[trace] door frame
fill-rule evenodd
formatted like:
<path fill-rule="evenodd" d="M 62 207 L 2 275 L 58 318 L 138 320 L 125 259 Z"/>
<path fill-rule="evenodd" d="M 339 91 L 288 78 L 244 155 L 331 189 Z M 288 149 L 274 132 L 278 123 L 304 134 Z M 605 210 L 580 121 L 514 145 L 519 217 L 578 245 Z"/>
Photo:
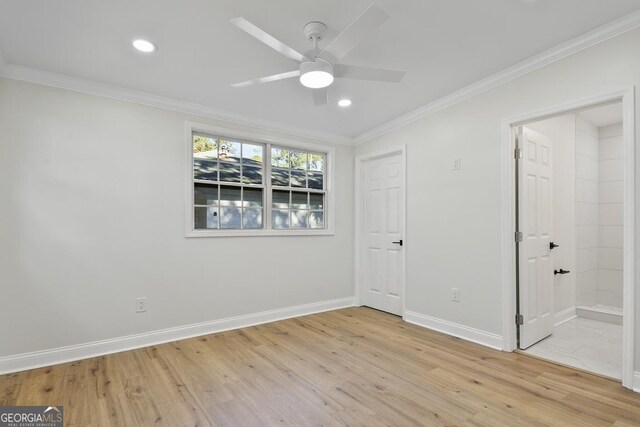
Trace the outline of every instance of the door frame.
<path fill-rule="evenodd" d="M 362 154 L 355 157 L 355 217 L 354 221 L 355 243 L 354 253 L 355 269 L 355 280 L 354 284 L 355 302 L 357 306 L 362 306 L 362 289 L 364 285 L 363 279 L 365 276 L 362 271 L 363 265 L 362 261 L 364 236 L 364 222 L 362 217 L 364 202 L 364 166 L 366 162 L 386 157 L 392 155 L 400 154 L 402 167 L 401 176 L 402 191 L 401 192 L 401 203 L 404 207 L 402 236 L 403 242 L 403 248 L 400 286 L 401 294 L 401 315 L 403 318 L 406 311 L 406 262 L 407 240 L 407 191 L 406 187 L 407 179 L 406 150 L 406 145 L 395 145 L 395 146 L 369 153 Z"/>
<path fill-rule="evenodd" d="M 515 184 L 516 162 L 514 153 L 515 147 L 515 138 L 514 129 L 520 125 L 578 111 L 608 103 L 621 101 L 623 106 L 624 185 L 623 214 L 624 239 L 623 244 L 623 345 L 622 386 L 632 389 L 634 385 L 634 362 L 635 264 L 635 134 L 635 86 L 621 90 L 605 93 L 504 119 L 501 124 L 501 210 L 502 228 L 501 232 L 502 264 L 501 274 L 502 292 L 503 351 L 514 351 L 517 347 L 515 316 L 517 311 L 516 290 L 517 283 L 516 270 L 516 250 L 515 235 L 516 227 Z"/>

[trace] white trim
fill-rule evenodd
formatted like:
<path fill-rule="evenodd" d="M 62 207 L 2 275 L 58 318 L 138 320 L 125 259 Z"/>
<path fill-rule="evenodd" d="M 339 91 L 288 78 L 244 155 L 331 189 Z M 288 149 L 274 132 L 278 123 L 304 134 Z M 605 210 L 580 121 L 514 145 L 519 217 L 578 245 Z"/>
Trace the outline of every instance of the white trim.
<path fill-rule="evenodd" d="M 407 310 L 402 318 L 407 322 L 469 341 L 498 350 L 501 350 L 503 346 L 503 337 L 497 334 L 484 331 L 463 325 L 444 320 Z"/>
<path fill-rule="evenodd" d="M 635 243 L 636 239 L 635 222 L 636 209 L 635 205 L 636 155 L 635 147 L 636 141 L 636 135 L 635 124 L 636 120 L 635 101 L 635 91 L 632 87 L 622 98 L 623 106 L 624 181 L 623 214 L 623 228 L 624 232 L 623 245 L 623 348 L 622 385 L 628 388 L 633 388 L 635 333 L 636 296 L 635 291 Z"/>
<path fill-rule="evenodd" d="M 184 157 L 185 173 L 185 237 L 191 238 L 220 237 L 256 237 L 279 236 L 322 236 L 335 235 L 334 206 L 334 195 L 335 147 L 299 141 L 283 137 L 278 137 L 258 130 L 252 131 L 216 126 L 189 121 L 185 121 L 185 146 Z M 207 134 L 222 136 L 266 144 L 279 144 L 289 147 L 321 153 L 326 153 L 325 193 L 326 197 L 325 219 L 326 229 L 300 229 L 278 230 L 270 228 L 271 220 L 270 214 L 271 210 L 270 195 L 268 191 L 269 186 L 265 184 L 263 189 L 268 193 L 263 211 L 263 223 L 267 226 L 260 230 L 194 230 L 194 217 L 192 149 L 192 132 L 201 132 Z M 270 175 L 270 164 L 266 165 L 264 177 L 265 181 Z"/>
<path fill-rule="evenodd" d="M 578 111 L 601 104 L 618 101 L 623 102 L 623 123 L 624 129 L 623 142 L 625 149 L 624 234 L 623 335 L 622 385 L 630 389 L 633 384 L 634 341 L 635 273 L 635 199 L 635 87 L 628 88 L 594 96 L 502 120 L 501 128 L 501 160 L 502 264 L 501 268 L 504 351 L 512 351 L 516 349 L 516 329 L 514 320 L 516 311 L 515 288 L 515 244 L 514 240 L 515 222 L 515 169 L 513 127 L 526 123 Z"/>
<path fill-rule="evenodd" d="M 640 393 L 640 371 L 635 371 L 633 374 L 633 386 L 632 388 L 634 392 L 636 392 Z"/>
<path fill-rule="evenodd" d="M 548 50 L 536 55 L 443 97 L 379 126 L 357 135 L 354 139 L 355 146 L 368 142 L 392 131 L 403 127 L 479 94 L 506 83 L 545 66 L 634 29 L 640 26 L 640 11 L 636 11 L 553 47 Z"/>
<path fill-rule="evenodd" d="M 0 77 L 44 85 L 144 105 L 176 112 L 209 118 L 258 129 L 262 131 L 267 131 L 281 133 L 322 142 L 343 145 L 352 145 L 353 138 L 325 132 L 314 131 L 242 114 L 225 111 L 201 104 L 130 89 L 65 75 L 12 64 L 0 64 Z"/>
<path fill-rule="evenodd" d="M 362 305 L 361 292 L 362 284 L 362 255 L 361 246 L 364 241 L 363 232 L 362 210 L 363 202 L 362 186 L 363 174 L 363 165 L 366 161 L 395 154 L 400 154 L 403 167 L 402 182 L 402 199 L 404 204 L 403 233 L 403 247 L 401 289 L 401 299 L 402 313 L 406 312 L 406 254 L 408 230 L 407 229 L 407 192 L 406 188 L 407 184 L 407 164 L 406 145 L 402 144 L 400 145 L 390 146 L 381 150 L 356 156 L 354 160 L 355 166 L 355 187 L 354 191 L 355 203 L 354 231 L 355 235 L 354 252 L 355 269 L 354 282 L 355 301 L 357 305 Z"/>
<path fill-rule="evenodd" d="M 160 344 L 241 328 L 302 316 L 354 306 L 354 299 L 350 297 L 272 310 L 171 328 L 104 340 L 58 348 L 15 355 L 0 358 L 0 374 L 4 374 L 58 364 Z"/>
<path fill-rule="evenodd" d="M 568 308 L 554 314 L 554 327 L 560 326 L 560 325 L 577 317 L 576 311 L 576 307 L 574 306 Z"/>

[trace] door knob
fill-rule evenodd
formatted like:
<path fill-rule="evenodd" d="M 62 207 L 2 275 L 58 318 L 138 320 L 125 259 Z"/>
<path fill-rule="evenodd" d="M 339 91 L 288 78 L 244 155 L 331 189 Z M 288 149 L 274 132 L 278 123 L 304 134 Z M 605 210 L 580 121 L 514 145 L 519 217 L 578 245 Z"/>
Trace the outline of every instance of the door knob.
<path fill-rule="evenodd" d="M 550 242 L 549 245 L 549 249 L 552 250 L 555 248 L 560 246 L 560 245 L 553 243 L 555 242 Z"/>
<path fill-rule="evenodd" d="M 554 275 L 561 274 L 566 274 L 570 273 L 570 271 L 562 269 L 561 267 L 559 270 L 554 270 Z"/>
<path fill-rule="evenodd" d="M 398 241 L 394 241 L 391 243 L 396 244 L 400 246 L 403 246 L 403 241 L 402 239 Z"/>

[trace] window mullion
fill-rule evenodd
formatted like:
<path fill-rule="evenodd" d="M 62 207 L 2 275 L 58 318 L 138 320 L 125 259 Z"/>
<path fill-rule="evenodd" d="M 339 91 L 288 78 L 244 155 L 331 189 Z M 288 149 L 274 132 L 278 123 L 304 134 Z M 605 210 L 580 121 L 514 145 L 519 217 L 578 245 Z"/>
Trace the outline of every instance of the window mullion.
<path fill-rule="evenodd" d="M 266 144 L 266 152 L 264 158 L 265 175 L 263 183 L 265 187 L 264 204 L 264 211 L 265 229 L 268 230 L 272 229 L 272 196 L 271 173 L 271 144 Z"/>

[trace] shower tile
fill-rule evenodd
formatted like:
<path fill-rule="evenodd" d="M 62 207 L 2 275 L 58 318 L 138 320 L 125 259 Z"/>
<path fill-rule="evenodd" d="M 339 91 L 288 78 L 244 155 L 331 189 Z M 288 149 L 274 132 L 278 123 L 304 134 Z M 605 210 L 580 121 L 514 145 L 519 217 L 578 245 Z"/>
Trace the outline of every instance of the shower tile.
<path fill-rule="evenodd" d="M 600 182 L 618 181 L 622 181 L 624 178 L 624 170 L 623 159 L 619 158 L 620 159 L 611 159 L 599 161 L 598 168 L 598 178 Z"/>
<path fill-rule="evenodd" d="M 599 145 L 599 152 L 598 156 L 599 160 L 616 159 L 623 158 L 623 146 L 621 137 L 617 137 L 604 140 Z"/>
<path fill-rule="evenodd" d="M 598 248 L 623 248 L 623 226 L 598 226 Z"/>
<path fill-rule="evenodd" d="M 613 181 L 609 182 L 598 182 L 598 201 L 600 204 L 613 203 L 623 203 L 623 199 L 624 195 L 623 192 L 624 186 L 623 181 Z"/>
<path fill-rule="evenodd" d="M 622 270 L 623 266 L 623 253 L 622 249 L 616 248 L 598 248 L 598 268 L 601 269 L 618 270 Z"/>
<path fill-rule="evenodd" d="M 598 213 L 599 225 L 616 225 L 623 226 L 623 205 L 620 203 L 616 203 L 614 204 L 600 204 L 598 207 Z"/>
<path fill-rule="evenodd" d="M 598 206 L 596 203 L 584 202 L 576 202 L 576 225 L 581 226 L 593 226 L 598 224 L 597 213 L 598 215 Z"/>
<path fill-rule="evenodd" d="M 591 226 L 576 226 L 576 246 L 578 249 L 589 248 L 597 248 L 597 226 L 593 225 Z"/>
<path fill-rule="evenodd" d="M 616 270 L 598 269 L 598 289 L 601 290 L 613 292 L 622 292 L 623 286 L 623 270 Z"/>

